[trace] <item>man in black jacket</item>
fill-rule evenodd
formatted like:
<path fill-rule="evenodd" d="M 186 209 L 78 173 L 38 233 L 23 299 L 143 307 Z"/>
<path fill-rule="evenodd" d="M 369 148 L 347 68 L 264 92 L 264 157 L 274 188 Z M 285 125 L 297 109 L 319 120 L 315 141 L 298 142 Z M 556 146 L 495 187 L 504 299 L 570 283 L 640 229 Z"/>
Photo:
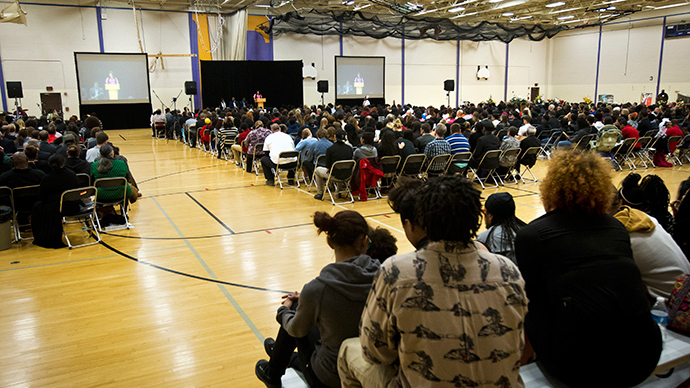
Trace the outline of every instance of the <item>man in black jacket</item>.
<path fill-rule="evenodd" d="M 313 197 L 318 200 L 322 200 L 325 187 L 325 183 L 328 178 L 332 166 L 336 161 L 349 160 L 353 160 L 353 151 L 351 146 L 345 143 L 346 133 L 342 128 L 335 131 L 335 143 L 327 149 L 325 158 L 326 160 L 326 167 L 318 166 L 315 171 L 316 176 L 317 194 Z"/>
<path fill-rule="evenodd" d="M 486 153 L 490 151 L 500 149 L 501 142 L 496 136 L 492 134 L 493 129 L 494 129 L 492 125 L 485 125 L 483 129 L 484 135 L 478 139 L 470 161 L 470 166 L 474 168 L 478 167 L 481 160 Z M 487 166 L 490 168 L 498 167 L 498 159 L 496 159 L 496 166 Z"/>

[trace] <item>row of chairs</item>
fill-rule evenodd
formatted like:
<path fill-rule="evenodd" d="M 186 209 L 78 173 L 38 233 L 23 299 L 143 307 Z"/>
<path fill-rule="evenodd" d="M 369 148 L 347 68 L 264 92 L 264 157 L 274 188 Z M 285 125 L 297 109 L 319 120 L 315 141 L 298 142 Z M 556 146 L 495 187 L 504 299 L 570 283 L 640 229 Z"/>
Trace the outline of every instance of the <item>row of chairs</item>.
<path fill-rule="evenodd" d="M 131 226 L 127 217 L 128 200 L 125 189 L 123 199 L 107 200 L 99 200 L 97 195 L 98 189 L 113 189 L 125 186 L 127 182 L 125 178 L 103 178 L 96 180 L 91 186 L 90 177 L 86 174 L 77 174 L 80 182 L 81 187 L 63 192 L 59 204 L 59 210 L 63 223 L 63 234 L 70 249 L 83 246 L 95 244 L 101 241 L 99 232 L 104 231 L 96 212 L 96 208 L 102 206 L 120 206 L 121 214 L 125 220 L 125 226 L 128 230 Z M 34 204 L 39 200 L 40 185 L 12 188 L 6 186 L 0 187 L 0 200 L 5 200 L 10 206 L 12 214 L 11 226 L 14 234 L 14 243 L 26 239 L 32 239 L 32 237 L 23 236 L 21 230 L 31 225 L 22 223 L 18 220 L 29 215 Z M 67 235 L 78 232 L 68 232 L 65 227 L 71 223 L 79 223 L 83 225 L 82 232 L 93 236 L 95 241 L 74 246 Z M 65 204 L 77 201 L 81 203 L 80 209 L 76 214 L 64 213 Z M 16 205 L 21 203 L 21 209 Z"/>
<path fill-rule="evenodd" d="M 656 151 L 656 146 L 660 138 L 654 138 L 650 136 L 645 136 L 638 138 L 627 138 L 617 147 L 613 153 L 614 168 L 617 170 L 622 170 L 625 164 L 631 171 L 637 169 L 640 164 L 646 169 L 650 166 L 654 167 L 652 156 Z M 690 141 L 690 135 L 680 136 L 671 136 L 667 138 L 668 143 L 677 143 L 675 152 L 669 152 L 666 156 L 675 166 L 679 166 L 683 164 L 680 158 L 685 157 L 690 163 L 690 155 L 687 146 Z"/>

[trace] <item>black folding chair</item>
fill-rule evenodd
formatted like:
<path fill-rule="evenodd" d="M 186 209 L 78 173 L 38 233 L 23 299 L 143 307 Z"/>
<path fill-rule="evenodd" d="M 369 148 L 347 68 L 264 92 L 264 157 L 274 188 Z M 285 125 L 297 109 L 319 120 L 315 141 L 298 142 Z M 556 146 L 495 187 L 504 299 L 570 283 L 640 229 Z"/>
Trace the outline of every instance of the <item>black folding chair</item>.
<path fill-rule="evenodd" d="M 525 166 L 525 171 L 519 173 L 521 180 L 523 184 L 527 182 L 538 182 L 538 180 L 533 173 L 531 169 L 536 163 L 537 157 L 541 150 L 541 147 L 535 146 L 527 149 L 520 157 L 518 163 Z M 532 180 L 524 180 L 524 173 L 529 172 L 532 177 Z"/>
<path fill-rule="evenodd" d="M 401 159 L 400 155 L 395 155 L 391 156 L 385 156 L 379 159 L 382 167 L 383 177 L 378 181 L 379 197 L 381 197 L 380 190 L 385 190 L 389 189 L 393 187 L 395 183 L 395 178 L 397 173 L 397 169 Z"/>
<path fill-rule="evenodd" d="M 680 144 L 682 136 L 671 136 L 669 137 L 668 138 L 669 148 L 669 152 L 667 156 L 671 161 L 674 165 L 679 166 L 683 164 L 676 154 L 675 151 L 677 149 Z M 676 149 L 675 148 L 673 152 L 670 151 L 670 144 L 672 143 L 676 143 Z"/>
<path fill-rule="evenodd" d="M 91 186 L 91 178 L 89 174 L 80 173 L 76 174 L 79 183 L 79 187 L 86 187 Z"/>
<path fill-rule="evenodd" d="M 506 160 L 513 160 L 509 165 L 500 167 L 504 168 L 508 168 L 506 173 L 502 178 L 499 173 L 497 175 L 502 185 L 513 184 L 517 184 L 518 182 L 516 177 L 513 173 L 514 170 L 519 161 L 520 148 L 512 148 L 504 151 L 500 157 L 500 161 Z M 514 182 L 509 182 L 510 179 Z"/>
<path fill-rule="evenodd" d="M 274 167 L 272 170 L 274 174 L 276 183 L 278 183 L 281 189 L 283 189 L 283 184 L 280 175 L 281 173 L 293 171 L 295 175 L 293 179 L 296 183 L 297 187 L 300 187 L 299 179 L 297 179 L 297 170 L 300 151 L 284 151 L 279 154 L 279 159 L 275 169 Z"/>
<path fill-rule="evenodd" d="M 472 156 L 471 152 L 460 152 L 453 155 L 448 164 L 446 168 L 446 174 L 454 174 L 458 173 L 464 176 L 466 176 L 470 161 Z"/>
<path fill-rule="evenodd" d="M 63 192 L 60 201 L 60 212 L 63 218 L 62 227 L 64 236 L 70 249 L 95 244 L 101 241 L 96 222 L 97 218 L 96 211 L 96 205 L 97 189 L 93 186 L 88 187 L 83 187 Z M 84 237 L 94 236 L 95 241 L 73 246 L 69 239 L 68 234 L 78 233 L 81 232 Z M 76 213 L 64 213 L 65 204 L 69 202 L 78 202 L 80 210 Z M 73 220 L 83 225 L 79 231 L 67 232 L 66 227 L 69 224 L 68 220 Z"/>
<path fill-rule="evenodd" d="M 325 186 L 331 199 L 333 205 L 345 203 L 354 203 L 354 198 L 350 189 L 350 182 L 352 178 L 356 164 L 355 160 L 344 160 L 335 162 L 331 167 L 328 178 L 326 181 Z M 335 201 L 334 194 L 340 195 L 344 193 L 350 196 L 350 201 L 340 202 L 339 203 Z M 331 190 L 331 185 L 334 186 L 334 191 Z"/>
<path fill-rule="evenodd" d="M 396 182 L 400 176 L 404 176 L 417 178 L 421 178 L 422 169 L 424 165 L 426 158 L 426 154 L 410 154 L 405 160 L 403 164 L 402 169 L 398 173 L 396 177 Z"/>
<path fill-rule="evenodd" d="M 257 143 L 254 148 L 253 156 L 252 165 L 257 176 L 259 175 L 259 171 L 262 167 L 260 160 L 264 153 L 263 150 L 263 143 Z"/>
<path fill-rule="evenodd" d="M 312 176 L 310 181 L 307 186 L 307 191 L 310 191 L 312 185 L 316 186 L 316 170 L 319 166 L 319 163 L 322 159 L 325 160 L 325 154 L 322 154 L 317 157 L 314 164 L 314 168 Z"/>
<path fill-rule="evenodd" d="M 495 171 L 499 165 L 499 159 L 502 152 L 501 150 L 491 150 L 493 151 L 488 151 L 484 154 L 477 167 L 476 170 L 470 166 L 469 169 L 474 174 L 474 179 L 478 180 L 483 189 L 486 188 L 485 184 L 489 177 L 494 181 L 494 187 L 499 187 L 499 182 L 496 178 Z M 481 177 L 478 172 L 481 170 L 487 170 L 488 172 L 485 177 Z"/>
<path fill-rule="evenodd" d="M 14 242 L 18 242 L 21 238 L 19 231 L 18 224 L 17 226 L 16 212 L 14 204 L 13 192 L 11 188 L 3 185 L 0 189 L 0 200 L 4 199 L 7 201 L 5 202 L 11 209 L 12 215 L 11 226 L 13 230 Z M 1 204 L 4 202 L 0 202 L 0 206 Z"/>
<path fill-rule="evenodd" d="M 446 173 L 449 162 L 452 158 L 452 154 L 444 154 L 433 157 L 429 162 L 426 169 L 422 174 L 422 179 L 427 180 L 432 177 L 441 176 Z"/>

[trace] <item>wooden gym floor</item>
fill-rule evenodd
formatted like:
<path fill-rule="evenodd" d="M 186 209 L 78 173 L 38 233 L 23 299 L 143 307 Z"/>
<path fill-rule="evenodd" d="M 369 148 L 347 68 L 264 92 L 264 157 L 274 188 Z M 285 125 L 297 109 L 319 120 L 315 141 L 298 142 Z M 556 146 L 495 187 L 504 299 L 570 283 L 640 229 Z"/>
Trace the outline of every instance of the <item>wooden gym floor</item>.
<path fill-rule="evenodd" d="M 134 228 L 102 234 L 103 244 L 80 248 L 53 250 L 37 248 L 27 239 L 0 253 L 0 387 L 76 386 L 160 387 L 263 387 L 254 375 L 254 362 L 265 357 L 263 339 L 277 334 L 275 314 L 284 293 L 299 290 L 334 258 L 323 236 L 317 236 L 310 218 L 316 210 L 332 212 L 351 208 L 366 216 L 372 227 L 387 227 L 398 240 L 399 253 L 413 250 L 401 229 L 399 218 L 382 199 L 337 206 L 312 199 L 315 190 L 266 187 L 263 175 L 248 174 L 234 165 L 176 141 L 154 140 L 149 129 L 110 131 L 111 141 L 121 148 L 143 195 L 129 212 Z M 518 216 L 527 223 L 543 213 L 538 194 L 538 182 L 484 190 L 484 197 L 498 191 L 509 191 L 516 199 Z M 658 173 L 666 182 L 674 200 L 678 184 L 690 175 L 690 165 L 665 169 L 638 170 L 640 174 Z M 539 161 L 534 170 L 538 178 L 544 176 L 547 161 Z M 617 184 L 628 172 L 613 173 Z"/>

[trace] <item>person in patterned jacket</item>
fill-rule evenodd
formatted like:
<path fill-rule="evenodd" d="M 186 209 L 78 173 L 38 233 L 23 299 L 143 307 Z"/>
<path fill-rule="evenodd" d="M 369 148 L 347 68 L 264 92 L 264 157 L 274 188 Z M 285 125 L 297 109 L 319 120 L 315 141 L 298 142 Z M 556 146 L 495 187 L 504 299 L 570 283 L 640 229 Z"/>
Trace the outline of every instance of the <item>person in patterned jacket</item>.
<path fill-rule="evenodd" d="M 359 338 L 345 340 L 340 350 L 338 366 L 342 387 L 522 387 L 523 383 L 519 375 L 520 360 L 524 344 L 523 335 L 527 303 L 523 279 L 516 265 L 507 258 L 479 248 L 473 240 L 481 223 L 480 192 L 471 183 L 461 176 L 444 176 L 431 180 L 416 191 L 415 223 L 425 229 L 429 243 L 414 252 L 393 256 L 384 263 L 376 276 L 362 315 Z"/>

